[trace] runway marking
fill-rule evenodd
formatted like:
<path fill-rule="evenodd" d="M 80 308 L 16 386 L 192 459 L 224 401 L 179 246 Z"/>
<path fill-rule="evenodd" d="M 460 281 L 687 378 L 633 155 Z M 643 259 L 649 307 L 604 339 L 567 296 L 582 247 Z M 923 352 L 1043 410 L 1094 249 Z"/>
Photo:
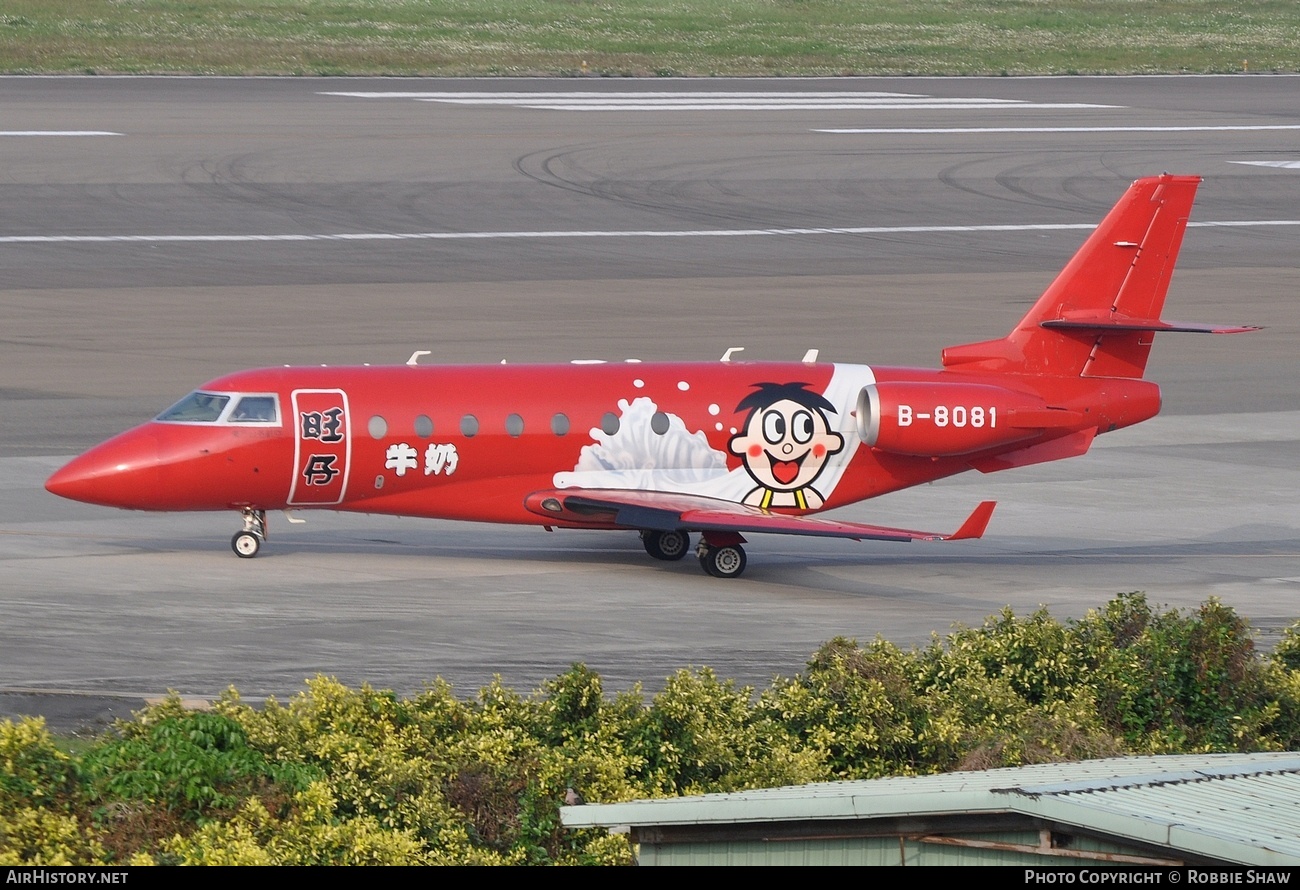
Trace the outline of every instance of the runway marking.
<path fill-rule="evenodd" d="M 1050 109 L 1114 108 L 1119 106 L 1078 103 L 1039 103 L 1007 99 L 973 98 L 943 98 L 916 94 L 869 91 L 851 92 L 735 92 L 686 92 L 674 91 L 616 92 L 590 91 L 556 92 L 505 92 L 328 91 L 318 95 L 370 99 L 401 99 L 459 105 L 505 105 L 522 108 L 573 111 L 621 111 L 884 110 L 918 110 Z"/>
<path fill-rule="evenodd" d="M 1286 169 L 1300 169 L 1300 161 L 1233 161 L 1229 163 L 1245 165 L 1250 165 L 1273 168 Z"/>
<path fill-rule="evenodd" d="M 66 137 L 89 136 L 120 136 L 124 134 L 111 131 L 78 131 L 74 130 L 60 131 L 45 131 L 27 130 L 21 131 L 16 130 L 12 131 L 0 131 L 0 137 L 6 136 L 21 137 Z"/>
<path fill-rule="evenodd" d="M 180 243 L 295 242 L 439 240 L 515 240 L 538 239 L 755 237 L 825 235 L 864 235 L 982 233 L 1041 231 L 1091 231 L 1097 227 L 1095 223 L 1070 224 L 1022 224 L 769 228 L 713 230 L 640 230 L 606 231 L 581 230 L 469 232 L 246 234 L 136 235 L 16 235 L 0 236 L 0 244 Z M 1300 226 L 1299 220 L 1196 221 L 1187 223 L 1188 227 L 1221 228 Z"/>
<path fill-rule="evenodd" d="M 830 128 L 814 129 L 813 132 L 836 134 L 966 134 L 989 133 L 997 134 L 1016 133 L 1096 133 L 1119 132 L 1198 132 L 1233 131 L 1300 130 L 1300 125 L 1243 125 L 1189 126 L 1105 126 L 1083 127 L 973 127 L 951 128 Z"/>

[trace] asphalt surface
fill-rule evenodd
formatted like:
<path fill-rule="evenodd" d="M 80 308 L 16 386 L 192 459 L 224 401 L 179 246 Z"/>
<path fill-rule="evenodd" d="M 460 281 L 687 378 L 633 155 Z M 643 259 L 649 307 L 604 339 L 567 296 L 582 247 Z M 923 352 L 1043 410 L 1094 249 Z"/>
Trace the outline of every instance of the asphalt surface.
<path fill-rule="evenodd" d="M 915 644 L 1010 607 L 1076 618 L 1120 592 L 1144 589 L 1153 602 L 1186 609 L 1216 596 L 1251 620 L 1264 647 L 1300 615 L 1299 400 L 1300 80 L 1241 76 L 1180 78 L 451 81 L 350 79 L 0 78 L 0 715 L 41 714 L 62 731 L 94 731 L 169 689 L 203 700 L 234 686 L 248 699 L 292 697 L 317 673 L 410 693 L 440 675 L 468 697 L 495 677 L 526 693 L 581 660 L 617 689 L 656 690 L 675 669 L 704 665 L 747 686 L 796 673 L 821 642 L 838 635 Z M 1148 373 L 1165 391 L 1161 418 L 1101 439 L 1087 457 L 988 476 L 971 474 L 845 509 L 845 518 L 911 527 L 952 529 L 979 499 L 1001 501 L 984 541 L 893 545 L 755 536 L 745 577 L 720 583 L 692 564 L 652 564 L 632 534 L 563 532 L 324 513 L 292 527 L 275 515 L 264 555 L 247 562 L 229 553 L 235 515 L 122 513 L 58 500 L 41 489 L 44 478 L 72 454 L 149 417 L 203 381 L 242 366 L 402 362 L 417 348 L 446 363 L 634 358 L 711 360 L 737 345 L 748 359 L 796 359 L 817 347 L 823 360 L 935 366 L 941 347 L 1005 334 L 1133 178 L 1164 171 L 1204 175 L 1165 314 L 1175 320 L 1262 323 L 1266 331 L 1238 337 L 1159 336 Z"/>

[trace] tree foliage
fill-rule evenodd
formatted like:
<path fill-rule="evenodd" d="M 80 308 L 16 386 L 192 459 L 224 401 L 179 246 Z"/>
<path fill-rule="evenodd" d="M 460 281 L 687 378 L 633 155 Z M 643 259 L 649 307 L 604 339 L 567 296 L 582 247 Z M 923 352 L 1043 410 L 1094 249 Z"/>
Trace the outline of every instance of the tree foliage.
<path fill-rule="evenodd" d="M 558 808 L 567 801 L 599 802 L 1080 759 L 1126 754 L 1288 750 L 1300 747 L 1300 622 L 1288 629 L 1268 658 L 1257 653 L 1248 623 L 1214 599 L 1187 614 L 1153 607 L 1141 593 L 1122 595 L 1078 620 L 1060 623 L 1042 609 L 1022 618 L 1007 610 L 907 651 L 878 638 L 865 646 L 840 636 L 819 647 L 802 672 L 759 691 L 718 678 L 709 668 L 680 670 L 648 701 L 640 688 L 608 696 L 598 675 L 580 663 L 524 696 L 496 681 L 465 700 L 439 679 L 411 698 L 318 676 L 290 700 L 251 707 L 231 689 L 207 711 L 188 711 L 174 694 L 74 754 L 37 719 L 0 722 L 0 864 L 184 863 L 189 864 L 629 864 L 634 854 L 624 836 L 562 828 Z"/>

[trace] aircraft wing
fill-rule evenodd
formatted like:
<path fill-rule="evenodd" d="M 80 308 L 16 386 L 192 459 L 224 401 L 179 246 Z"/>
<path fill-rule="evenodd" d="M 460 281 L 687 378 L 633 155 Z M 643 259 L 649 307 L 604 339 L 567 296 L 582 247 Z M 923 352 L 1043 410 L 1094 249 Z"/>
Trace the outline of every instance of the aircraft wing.
<path fill-rule="evenodd" d="M 974 539 L 982 536 L 995 506 L 994 501 L 980 503 L 955 533 L 948 534 L 847 522 L 823 518 L 775 513 L 743 504 L 692 495 L 638 490 L 573 488 L 538 491 L 526 498 L 526 505 L 531 512 L 560 521 L 598 526 L 665 531 L 677 530 L 770 533 L 889 541 Z"/>

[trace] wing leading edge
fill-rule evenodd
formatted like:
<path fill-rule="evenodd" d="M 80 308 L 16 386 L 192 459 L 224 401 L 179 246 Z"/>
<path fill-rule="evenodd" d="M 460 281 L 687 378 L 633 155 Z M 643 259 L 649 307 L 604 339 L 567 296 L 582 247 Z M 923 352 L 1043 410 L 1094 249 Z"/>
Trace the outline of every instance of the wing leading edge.
<path fill-rule="evenodd" d="M 982 537 L 997 502 L 986 501 L 979 504 L 955 533 L 947 534 L 767 512 L 756 507 L 705 497 L 665 492 L 610 489 L 554 489 L 532 493 L 524 503 L 531 512 L 561 522 L 598 527 L 661 531 L 748 532 L 848 538 L 858 540 L 904 541 L 919 540 L 933 541 L 973 539 Z"/>

